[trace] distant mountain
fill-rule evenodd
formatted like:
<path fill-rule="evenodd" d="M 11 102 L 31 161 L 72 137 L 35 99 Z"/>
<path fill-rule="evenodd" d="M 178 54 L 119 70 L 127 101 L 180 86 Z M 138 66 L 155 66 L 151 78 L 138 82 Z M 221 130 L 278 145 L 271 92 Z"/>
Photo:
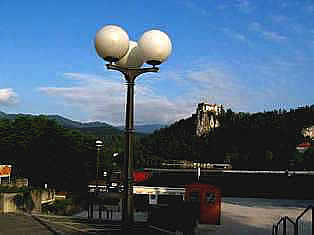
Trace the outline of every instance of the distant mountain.
<path fill-rule="evenodd" d="M 107 127 L 116 128 L 104 122 L 92 122 L 82 123 L 77 121 L 73 121 L 69 119 L 63 117 L 59 115 L 47 115 L 48 118 L 56 121 L 61 125 L 68 128 L 94 128 L 103 127 Z"/>
<path fill-rule="evenodd" d="M 6 117 L 6 113 L 0 111 L 0 118 L 5 118 Z"/>
<path fill-rule="evenodd" d="M 122 134 L 124 130 L 124 126 L 119 126 L 115 127 L 104 122 L 98 122 L 100 121 L 83 123 L 82 122 L 74 121 L 67 118 L 65 118 L 59 115 L 43 115 L 50 119 L 55 121 L 62 126 L 66 128 L 69 128 L 78 129 L 83 132 L 93 134 L 100 135 L 104 133 L 109 134 Z M 141 125 L 135 126 L 136 131 L 137 133 L 150 134 L 159 129 L 165 127 L 165 125 L 155 124 L 151 124 L 153 125 Z M 12 120 L 17 118 L 18 117 L 31 117 L 36 115 L 26 114 L 7 114 L 3 112 L 0 111 L 0 119 L 10 119 Z"/>
<path fill-rule="evenodd" d="M 0 112 L 0 118 L 3 119 L 8 119 L 12 120 L 17 118 L 18 117 L 25 117 L 34 116 L 30 114 L 7 114 L 3 112 Z"/>
<path fill-rule="evenodd" d="M 83 129 L 98 128 L 113 129 L 120 133 L 122 132 L 119 129 L 104 122 L 90 122 L 84 123 L 76 121 L 73 121 L 67 118 L 65 118 L 59 115 L 42 115 L 44 116 L 51 120 L 55 120 L 57 123 L 66 128 Z M 31 117 L 36 116 L 38 115 L 26 114 L 7 114 L 3 112 L 0 111 L 0 119 L 8 119 L 12 120 L 17 118 L 18 117 Z"/>
<path fill-rule="evenodd" d="M 135 131 L 138 133 L 150 134 L 162 128 L 165 128 L 166 126 L 167 125 L 155 124 L 150 124 L 146 125 L 135 125 Z M 118 126 L 117 128 L 121 129 L 119 130 L 124 130 L 124 126 Z"/>

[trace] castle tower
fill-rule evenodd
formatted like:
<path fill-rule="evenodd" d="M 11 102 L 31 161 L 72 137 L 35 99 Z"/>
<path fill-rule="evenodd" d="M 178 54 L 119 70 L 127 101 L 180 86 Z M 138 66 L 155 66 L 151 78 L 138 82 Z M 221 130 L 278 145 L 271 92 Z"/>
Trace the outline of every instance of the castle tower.
<path fill-rule="evenodd" d="M 219 127 L 218 115 L 220 115 L 221 114 L 223 110 L 223 106 L 214 104 L 199 103 L 196 112 L 197 117 L 196 134 L 198 136 L 203 136 L 214 130 L 215 128 Z"/>

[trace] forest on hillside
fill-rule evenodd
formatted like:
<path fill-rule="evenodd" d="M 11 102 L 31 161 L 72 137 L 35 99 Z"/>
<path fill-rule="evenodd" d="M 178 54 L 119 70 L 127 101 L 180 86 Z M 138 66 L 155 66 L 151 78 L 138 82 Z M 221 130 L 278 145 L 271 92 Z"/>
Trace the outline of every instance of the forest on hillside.
<path fill-rule="evenodd" d="M 296 151 L 296 145 L 307 140 L 301 135 L 301 129 L 314 125 L 314 105 L 288 111 L 284 110 L 276 110 L 268 112 L 250 114 L 246 113 L 235 113 L 230 109 L 218 117 L 221 125 L 206 136 L 196 137 L 196 116 L 181 120 L 150 135 L 142 136 L 136 136 L 135 151 L 135 164 L 137 168 L 148 166 L 157 166 L 165 159 L 178 159 L 217 163 L 227 162 L 231 163 L 234 169 L 287 169 L 292 162 L 296 169 L 309 169 L 314 170 L 314 151 L 313 146 L 303 154 Z M 78 191 L 86 191 L 87 182 L 95 178 L 97 152 L 95 142 L 99 138 L 104 142 L 104 146 L 99 153 L 101 171 L 121 167 L 123 159 L 124 143 L 124 134 L 102 135 L 98 136 L 63 127 L 55 121 L 43 116 L 33 116 L 31 117 L 18 117 L 14 120 L 0 119 L 0 164 L 11 164 L 13 168 L 12 178 L 24 177 L 28 178 L 32 186 L 42 186 L 46 183 L 57 190 Z M 118 157 L 113 157 L 113 153 L 119 153 Z"/>
<path fill-rule="evenodd" d="M 75 130 L 62 127 L 57 122 L 42 115 L 43 116 L 18 117 L 12 120 L 4 119 L 0 119 L 0 164 L 12 164 L 12 178 L 17 178 L 24 177 L 28 178 L 31 186 L 38 187 L 42 187 L 46 182 L 50 187 L 54 187 L 59 190 L 82 191 L 86 191 L 87 182 L 95 178 L 97 150 L 94 142 L 99 139 L 103 140 L 105 146 L 101 150 L 101 167 L 110 166 L 112 153 L 122 151 L 123 139 L 121 135 L 106 135 L 102 137 L 91 135 Z"/>
<path fill-rule="evenodd" d="M 314 169 L 314 153 L 313 146 L 303 154 L 296 152 L 296 145 L 308 140 L 306 140 L 301 133 L 302 129 L 314 125 L 314 105 L 288 110 L 277 110 L 252 114 L 248 113 L 236 113 L 229 109 L 219 116 L 220 127 L 211 132 L 206 136 L 200 137 L 196 136 L 196 115 L 192 115 L 192 117 L 179 121 L 167 128 L 162 129 L 149 136 L 142 138 L 137 146 L 137 156 L 141 159 L 175 159 L 190 160 L 214 163 L 222 163 L 226 162 L 231 163 L 234 169 L 286 169 L 291 166 L 297 169 Z"/>

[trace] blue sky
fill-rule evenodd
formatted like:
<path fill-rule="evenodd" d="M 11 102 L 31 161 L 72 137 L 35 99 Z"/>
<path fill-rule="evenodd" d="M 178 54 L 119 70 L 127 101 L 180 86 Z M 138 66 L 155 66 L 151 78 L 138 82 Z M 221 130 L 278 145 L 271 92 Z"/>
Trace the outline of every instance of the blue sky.
<path fill-rule="evenodd" d="M 282 108 L 288 109 L 300 106 L 314 104 L 314 78 L 314 1 L 299 0 L 201 0 L 119 1 L 88 1 L 60 0 L 34 1 L 0 0 L 0 110 L 7 113 L 58 114 L 76 121 L 103 121 L 115 125 L 123 124 L 125 116 L 125 100 L 126 90 L 123 77 L 117 71 L 108 71 L 104 68 L 105 62 L 96 55 L 93 42 L 96 32 L 105 25 L 112 24 L 119 25 L 127 31 L 131 40 L 137 41 L 144 32 L 151 29 L 159 29 L 167 33 L 171 39 L 173 47 L 172 54 L 165 63 L 161 65 L 159 73 L 142 75 L 136 82 L 135 99 L 135 120 L 137 124 L 162 123 L 168 124 L 179 119 L 188 117 L 195 112 L 196 106 L 201 101 L 220 104 L 237 112 L 260 112 Z"/>

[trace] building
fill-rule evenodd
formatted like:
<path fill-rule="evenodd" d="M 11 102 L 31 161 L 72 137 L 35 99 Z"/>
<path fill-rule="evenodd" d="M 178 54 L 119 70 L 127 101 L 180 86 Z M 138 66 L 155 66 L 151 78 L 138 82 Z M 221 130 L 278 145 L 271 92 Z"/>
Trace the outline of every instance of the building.
<path fill-rule="evenodd" d="M 220 126 L 218 119 L 218 117 L 223 111 L 223 106 L 221 105 L 213 104 L 199 103 L 196 112 L 197 120 L 196 131 L 196 135 L 198 136 L 202 136 L 206 135 L 211 131 Z"/>
<path fill-rule="evenodd" d="M 305 137 L 307 137 L 312 140 L 313 138 L 314 140 L 314 126 L 310 126 L 312 127 L 304 128 L 302 131 L 302 135 Z"/>

